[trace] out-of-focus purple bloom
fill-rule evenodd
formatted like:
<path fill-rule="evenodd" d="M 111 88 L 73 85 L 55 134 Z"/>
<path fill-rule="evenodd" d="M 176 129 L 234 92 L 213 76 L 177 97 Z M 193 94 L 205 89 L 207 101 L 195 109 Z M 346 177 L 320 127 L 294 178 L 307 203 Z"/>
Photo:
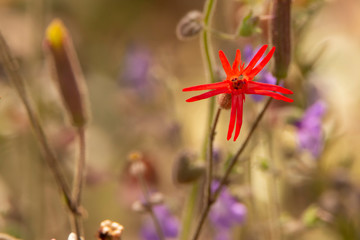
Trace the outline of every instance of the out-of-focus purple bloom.
<path fill-rule="evenodd" d="M 276 84 L 276 79 L 271 73 L 266 70 L 262 70 L 258 75 L 257 83 L 258 82 L 260 82 L 270 84 Z M 257 102 L 262 101 L 265 97 L 266 96 L 253 94 L 252 96 L 251 94 L 252 99 Z"/>
<path fill-rule="evenodd" d="M 231 235 L 231 231 L 229 229 L 225 228 L 216 228 L 216 232 L 215 235 L 214 240 L 230 240 L 232 239 Z"/>
<path fill-rule="evenodd" d="M 325 103 L 319 100 L 309 107 L 305 112 L 302 118 L 296 123 L 297 131 L 298 143 L 300 150 L 306 150 L 310 152 L 314 158 L 318 158 L 321 153 L 323 148 L 323 139 L 322 122 L 322 118 L 326 111 L 326 107 Z"/>
<path fill-rule="evenodd" d="M 270 72 L 265 69 L 264 69 L 257 75 L 256 80 L 258 82 L 270 84 L 276 84 L 276 79 Z M 243 52 L 245 60 L 245 62 L 249 62 L 253 57 L 259 49 L 255 49 L 255 50 L 249 45 L 248 45 L 244 47 Z M 257 102 L 262 101 L 265 97 L 266 96 L 253 94 L 251 96 L 253 100 Z"/>
<path fill-rule="evenodd" d="M 154 205 L 153 208 L 154 213 L 158 219 L 165 237 L 168 238 L 172 239 L 177 237 L 179 229 L 179 222 L 170 212 L 166 206 L 162 205 Z M 155 226 L 152 219 L 148 216 L 145 220 L 141 230 L 141 233 L 142 239 L 147 240 L 160 240 L 157 233 Z"/>
<path fill-rule="evenodd" d="M 125 84 L 135 88 L 136 89 L 141 91 L 147 88 L 149 83 L 149 74 L 148 76 L 151 61 L 151 57 L 147 49 L 138 45 L 132 44 L 134 45 L 130 45 L 126 51 L 124 59 L 124 65 L 122 75 L 121 74 L 122 80 Z"/>
<path fill-rule="evenodd" d="M 209 214 L 210 221 L 212 222 L 216 229 L 215 232 L 216 233 L 215 240 L 225 240 L 230 239 L 231 228 L 237 224 L 241 224 L 245 221 L 247 212 L 246 208 L 243 204 L 239 202 L 232 196 L 227 188 L 223 188 L 218 199 L 214 204 Z M 212 184 L 212 191 L 215 191 L 219 184 L 216 180 Z"/>
<path fill-rule="evenodd" d="M 219 164 L 221 162 L 222 158 L 222 153 L 220 148 L 214 148 L 213 151 L 213 160 L 214 164 Z"/>

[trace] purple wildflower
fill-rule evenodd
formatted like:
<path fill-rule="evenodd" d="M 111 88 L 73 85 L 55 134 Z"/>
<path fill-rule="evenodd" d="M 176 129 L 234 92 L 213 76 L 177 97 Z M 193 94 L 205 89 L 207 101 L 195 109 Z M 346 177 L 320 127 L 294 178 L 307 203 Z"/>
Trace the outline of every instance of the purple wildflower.
<path fill-rule="evenodd" d="M 227 188 L 224 188 L 220 194 L 219 198 L 214 204 L 210 212 L 209 216 L 210 220 L 213 224 L 216 229 L 215 231 L 216 233 L 215 240 L 225 240 L 230 239 L 231 231 L 230 233 L 232 227 L 237 224 L 241 224 L 245 221 L 247 212 L 246 208 L 243 204 L 239 202 L 232 196 Z M 212 191 L 215 191 L 219 184 L 218 182 L 214 181 L 212 185 Z"/>
<path fill-rule="evenodd" d="M 276 79 L 270 72 L 265 69 L 264 69 L 257 75 L 256 80 L 258 82 L 270 84 L 276 84 Z M 245 62 L 249 62 L 253 57 L 259 49 L 255 49 L 255 51 L 250 45 L 246 45 L 243 51 Z M 254 101 L 258 102 L 262 101 L 265 97 L 266 96 L 253 94 L 251 96 Z"/>
<path fill-rule="evenodd" d="M 177 237 L 179 229 L 179 223 L 177 219 L 172 215 L 171 214 L 167 207 L 163 205 L 154 205 L 153 208 L 154 213 L 157 217 L 161 226 L 163 232 L 165 237 L 170 239 L 175 238 Z M 152 219 L 149 216 L 144 222 L 144 223 L 141 230 L 141 235 L 143 240 L 160 240 L 157 233 L 155 226 Z"/>
<path fill-rule="evenodd" d="M 147 49 L 136 44 L 132 44 L 127 48 L 124 59 L 124 65 L 122 75 L 122 79 L 125 84 L 135 88 L 136 89 L 141 91 L 147 88 L 149 83 L 148 81 L 149 77 L 148 75 L 150 67 L 151 58 L 150 54 Z"/>
<path fill-rule="evenodd" d="M 321 153 L 323 148 L 323 133 L 321 123 L 322 125 L 322 118 L 326 111 L 326 107 L 325 103 L 321 101 L 317 101 L 306 110 L 302 118 L 296 123 L 297 131 L 298 144 L 300 150 L 306 150 L 310 152 L 314 158 L 318 158 Z"/>

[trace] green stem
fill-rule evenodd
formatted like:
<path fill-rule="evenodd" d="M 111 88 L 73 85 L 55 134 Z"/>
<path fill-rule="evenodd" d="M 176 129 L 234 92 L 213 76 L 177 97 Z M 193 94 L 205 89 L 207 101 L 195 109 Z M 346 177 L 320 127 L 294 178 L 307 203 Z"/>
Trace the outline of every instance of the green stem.
<path fill-rule="evenodd" d="M 214 74 L 212 63 L 212 59 L 210 49 L 210 43 L 208 27 L 210 25 L 212 16 L 213 10 L 216 0 L 207 0 L 204 6 L 204 22 L 203 20 L 204 27 L 201 39 L 200 37 L 203 54 L 203 57 L 206 63 L 207 69 L 207 73 L 209 80 L 208 82 L 213 83 L 216 81 Z M 187 240 L 190 232 L 190 228 L 192 225 L 192 221 L 194 218 L 195 210 L 194 212 L 196 202 L 198 198 L 199 188 L 200 183 L 198 182 L 193 185 L 185 210 L 186 211 L 183 215 L 182 224 L 182 231 L 181 235 L 180 240 Z M 215 98 L 209 99 L 208 114 L 207 122 L 206 126 L 209 126 L 207 127 L 202 149 L 202 158 L 205 159 L 206 157 L 206 151 L 208 143 L 208 137 L 211 130 L 210 128 L 212 120 L 213 114 L 214 116 Z"/>

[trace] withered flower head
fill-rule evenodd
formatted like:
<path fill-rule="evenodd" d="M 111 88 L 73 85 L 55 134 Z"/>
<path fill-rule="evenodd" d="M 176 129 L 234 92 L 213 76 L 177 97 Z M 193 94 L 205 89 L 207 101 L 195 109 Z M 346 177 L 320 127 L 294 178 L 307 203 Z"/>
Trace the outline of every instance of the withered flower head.
<path fill-rule="evenodd" d="M 105 220 L 100 223 L 100 227 L 97 234 L 98 240 L 121 240 L 121 237 L 124 227 L 118 223 L 110 220 Z"/>

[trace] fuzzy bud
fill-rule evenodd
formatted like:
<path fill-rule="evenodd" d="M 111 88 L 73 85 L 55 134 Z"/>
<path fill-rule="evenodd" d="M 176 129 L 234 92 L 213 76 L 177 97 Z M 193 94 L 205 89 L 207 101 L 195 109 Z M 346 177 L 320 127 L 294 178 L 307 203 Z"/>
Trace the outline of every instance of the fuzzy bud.
<path fill-rule="evenodd" d="M 291 38 L 290 34 L 291 18 L 291 4 L 292 0 L 274 0 L 273 11 L 273 18 L 271 26 L 272 38 L 272 43 L 276 50 L 274 54 L 275 64 L 274 73 L 273 75 L 280 79 L 286 78 L 291 57 Z"/>
<path fill-rule="evenodd" d="M 203 26 L 202 22 L 203 16 L 201 12 L 194 10 L 189 12 L 179 21 L 179 22 L 176 28 L 176 34 L 179 39 L 182 40 L 188 39 L 193 37 L 197 35 L 203 28 Z"/>
<path fill-rule="evenodd" d="M 173 172 L 173 177 L 175 182 L 180 183 L 190 183 L 197 180 L 199 177 L 203 175 L 205 170 L 203 166 L 198 166 L 192 163 L 192 162 L 194 158 L 191 154 L 185 152 L 180 154 L 174 165 Z"/>
<path fill-rule="evenodd" d="M 105 220 L 100 223 L 100 227 L 97 234 L 98 240 L 121 240 L 121 237 L 124 227 L 118 223 L 109 220 Z"/>
<path fill-rule="evenodd" d="M 227 110 L 231 108 L 231 104 L 232 100 L 231 94 L 225 93 L 221 94 L 220 93 L 217 97 L 217 101 L 220 108 L 225 109 Z"/>
<path fill-rule="evenodd" d="M 73 44 L 71 38 L 61 20 L 56 19 L 51 22 L 46 31 L 46 34 L 44 42 L 44 46 L 48 53 L 49 59 L 54 80 L 57 82 L 62 99 L 71 119 L 71 121 L 74 126 L 81 127 L 85 125 L 88 120 L 87 97 L 87 92 L 85 83 Z"/>

